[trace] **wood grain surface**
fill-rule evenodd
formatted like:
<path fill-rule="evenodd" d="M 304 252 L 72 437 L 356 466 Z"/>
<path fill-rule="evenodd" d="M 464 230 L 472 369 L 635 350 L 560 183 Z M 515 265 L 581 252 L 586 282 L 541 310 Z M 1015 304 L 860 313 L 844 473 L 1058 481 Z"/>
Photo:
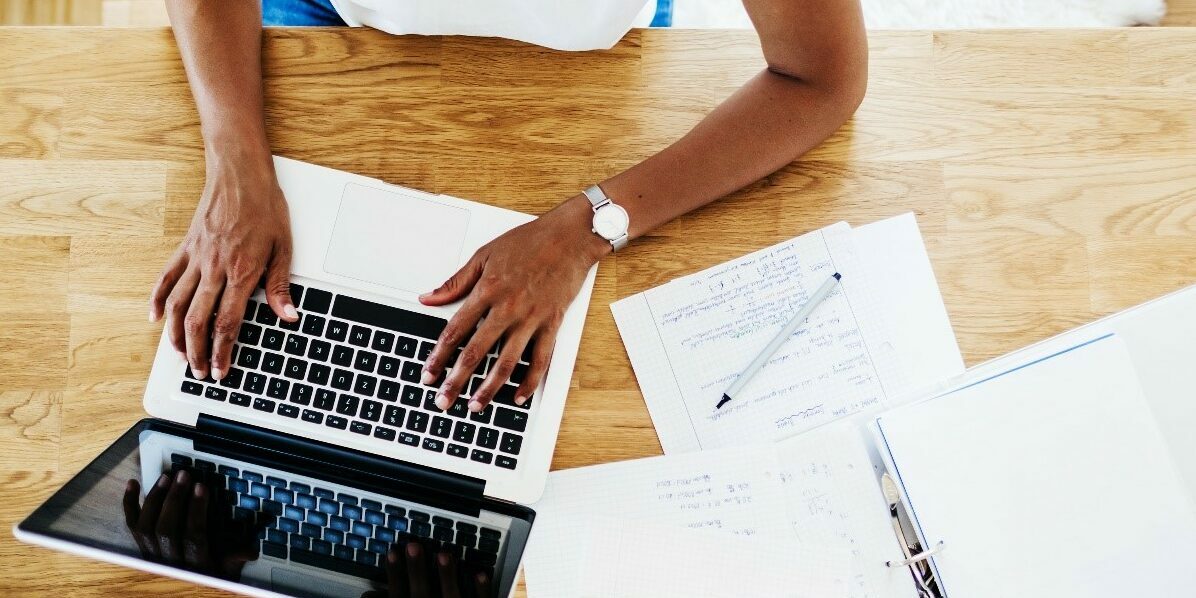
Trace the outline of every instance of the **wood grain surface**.
<path fill-rule="evenodd" d="M 660 448 L 608 308 L 615 299 L 841 219 L 858 224 L 910 210 L 916 212 L 962 351 L 970 365 L 1191 283 L 1196 270 L 1196 109 L 1196 28 L 1088 31 L 876 32 L 871 35 L 871 87 L 856 117 L 805 158 L 731 196 L 657 230 L 601 265 L 553 465 L 557 469 L 659 454 Z M 146 323 L 146 293 L 160 266 L 186 229 L 203 183 L 203 157 L 197 117 L 170 32 L 164 29 L 0 28 L 0 564 L 0 595 L 121 595 L 157 592 L 215 596 L 212 591 L 15 543 L 9 528 L 135 421 L 161 326 Z M 359 29 L 271 30 L 265 34 L 267 118 L 275 152 L 415 187 L 537 213 L 675 140 L 764 63 L 752 32 L 634 31 L 611 51 L 570 55 L 494 39 L 396 37 Z"/>

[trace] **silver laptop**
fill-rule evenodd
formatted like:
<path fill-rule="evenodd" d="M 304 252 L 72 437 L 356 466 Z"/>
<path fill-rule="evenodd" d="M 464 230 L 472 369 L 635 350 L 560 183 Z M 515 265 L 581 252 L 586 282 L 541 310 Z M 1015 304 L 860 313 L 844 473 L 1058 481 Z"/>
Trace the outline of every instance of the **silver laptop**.
<path fill-rule="evenodd" d="M 292 295 L 301 317 L 292 325 L 274 317 L 260 288 L 247 306 L 229 374 L 220 382 L 196 379 L 163 335 L 144 397 L 145 410 L 159 420 L 145 420 L 57 494 L 16 530 L 26 540 L 241 591 L 327 596 L 364 591 L 385 581 L 385 547 L 406 538 L 451 548 L 470 566 L 489 567 L 498 596 L 510 591 L 533 514 L 523 506 L 538 499 L 546 481 L 596 270 L 592 270 L 564 317 L 544 380 L 527 403 L 516 407 L 513 393 L 527 371 L 527 354 L 488 408 L 470 414 L 463 399 L 445 412 L 434 405 L 435 388 L 420 385 L 422 365 L 457 306 L 425 307 L 416 296 L 440 285 L 489 240 L 533 218 L 529 215 L 442 195 L 435 195 L 276 156 L 277 177 L 289 206 L 293 234 Z M 258 556 L 230 588 L 228 579 L 137 559 L 106 544 L 112 527 L 56 533 L 54 525 L 78 521 L 79 495 L 120 492 L 125 486 L 96 489 L 125 475 L 111 473 L 121 461 L 135 461 L 143 498 L 162 472 L 204 476 L 219 492 L 228 521 L 253 522 Z M 497 356 L 475 370 L 467 395 L 477 388 Z"/>

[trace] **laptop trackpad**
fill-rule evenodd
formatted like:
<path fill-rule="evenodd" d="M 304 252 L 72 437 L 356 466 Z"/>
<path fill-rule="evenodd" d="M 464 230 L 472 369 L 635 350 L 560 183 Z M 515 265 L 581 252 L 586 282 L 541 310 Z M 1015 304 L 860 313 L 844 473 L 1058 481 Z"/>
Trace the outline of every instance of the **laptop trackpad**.
<path fill-rule="evenodd" d="M 470 217 L 468 210 L 409 195 L 349 183 L 345 186 L 324 266 L 326 272 L 415 293 L 424 293 L 436 288 L 455 272 L 460 262 L 463 243 Z"/>

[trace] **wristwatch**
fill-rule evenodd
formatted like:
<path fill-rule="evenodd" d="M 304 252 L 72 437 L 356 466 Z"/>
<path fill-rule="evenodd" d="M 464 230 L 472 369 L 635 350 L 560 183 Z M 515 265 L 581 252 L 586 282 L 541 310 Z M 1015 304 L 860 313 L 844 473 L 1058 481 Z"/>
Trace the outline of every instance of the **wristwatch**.
<path fill-rule="evenodd" d="M 613 251 L 617 251 L 625 247 L 628 241 L 629 216 L 625 210 L 610 199 L 598 185 L 592 185 L 583 192 L 591 204 L 594 212 L 592 223 L 592 231 L 612 244 Z"/>

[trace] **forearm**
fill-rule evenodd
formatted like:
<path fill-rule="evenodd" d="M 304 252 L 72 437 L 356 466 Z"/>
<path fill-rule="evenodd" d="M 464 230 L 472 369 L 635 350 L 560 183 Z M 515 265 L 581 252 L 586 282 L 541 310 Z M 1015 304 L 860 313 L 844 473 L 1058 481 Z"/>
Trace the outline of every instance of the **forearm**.
<path fill-rule="evenodd" d="M 168 0 L 167 8 L 200 117 L 209 169 L 227 160 L 245 161 L 268 166 L 270 153 L 264 119 L 261 61 L 261 8 L 258 0 L 225 0 L 206 2 L 187 0 Z"/>

